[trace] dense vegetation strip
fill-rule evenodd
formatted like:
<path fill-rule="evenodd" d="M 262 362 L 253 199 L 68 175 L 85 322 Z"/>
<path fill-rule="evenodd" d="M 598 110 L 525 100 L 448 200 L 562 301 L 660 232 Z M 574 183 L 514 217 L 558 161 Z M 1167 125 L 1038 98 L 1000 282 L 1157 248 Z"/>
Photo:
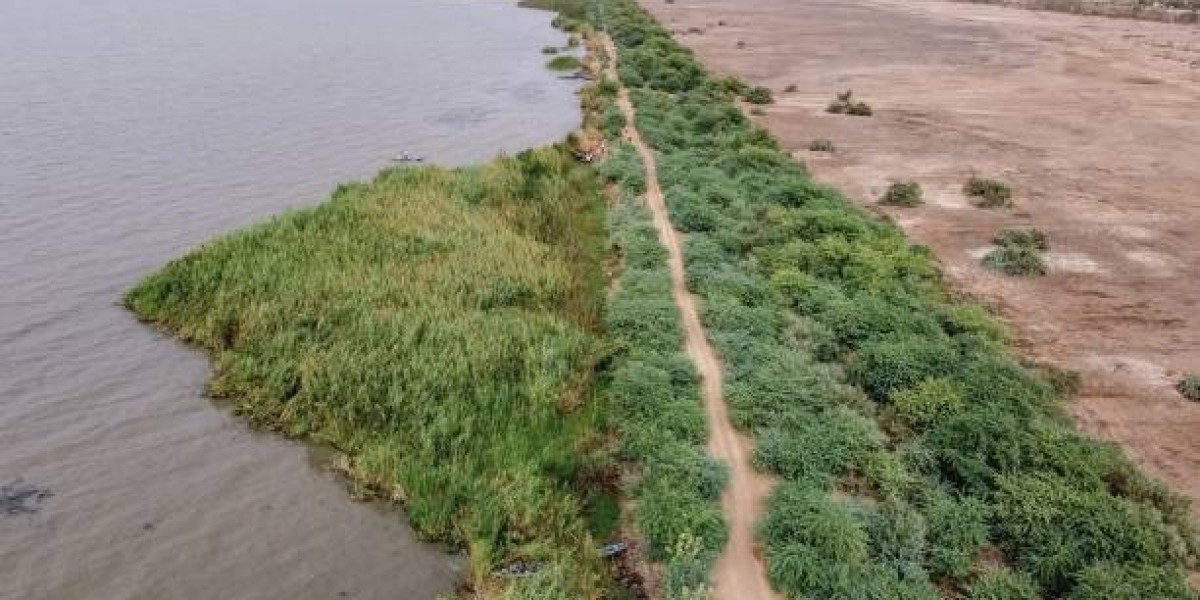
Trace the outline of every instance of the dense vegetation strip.
<path fill-rule="evenodd" d="M 619 139 L 625 120 L 616 104 L 617 82 L 604 77 L 585 93 L 585 103 L 613 149 L 599 167 L 600 175 L 615 188 L 616 199 L 610 213 L 609 228 L 612 251 L 619 272 L 608 305 L 604 326 L 614 348 L 605 386 L 619 441 L 616 457 L 626 468 L 632 519 L 647 545 L 647 558 L 665 566 L 659 593 L 666 599 L 701 599 L 708 594 L 708 572 L 728 537 L 718 501 L 727 476 L 725 467 L 706 453 L 707 424 L 700 400 L 699 383 L 695 368 L 683 349 L 684 334 L 678 309 L 674 302 L 666 249 L 661 245 L 642 196 L 646 189 L 646 173 L 635 149 Z M 603 50 L 598 46 L 592 54 L 603 58 Z"/>
<path fill-rule="evenodd" d="M 705 324 L 727 364 L 727 394 L 738 423 L 756 436 L 758 466 L 782 478 L 760 532 L 773 584 L 793 598 L 1191 598 L 1183 573 L 1196 557 L 1196 541 L 1186 502 L 1140 474 L 1115 446 L 1078 435 L 1062 407 L 1063 376 L 1017 362 L 1007 353 L 1005 331 L 982 310 L 952 298 L 928 249 L 910 244 L 894 225 L 856 209 L 835 191 L 814 183 L 769 134 L 753 127 L 736 107 L 728 84 L 712 78 L 631 0 L 609 0 L 595 4 L 595 16 L 621 47 L 621 80 L 632 89 L 641 132 L 660 154 L 659 169 L 675 226 L 688 234 L 687 265 L 690 286 L 705 302 Z"/>
<path fill-rule="evenodd" d="M 633 191 L 642 179 L 633 169 L 640 168 L 636 154 L 624 146 L 615 159 L 601 168 L 621 182 L 621 199 L 611 215 L 612 239 L 622 261 L 621 274 L 606 317 L 607 329 L 617 347 L 609 388 L 621 441 L 618 456 L 636 469 L 630 488 L 634 520 L 648 545 L 648 558 L 665 563 L 666 571 L 661 592 L 665 599 L 699 598 L 708 585 L 707 572 L 727 537 L 718 502 L 726 477 L 724 466 L 712 459 L 704 450 L 708 430 L 700 402 L 697 376 L 691 361 L 682 351 L 683 334 L 677 309 L 673 301 L 665 249 L 661 247 L 645 206 L 635 199 Z"/>
<path fill-rule="evenodd" d="M 605 352 L 600 336 L 604 290 L 604 198 L 593 169 L 578 165 L 563 146 L 502 158 L 482 167 L 451 170 L 431 168 L 385 170 L 371 183 L 340 186 L 328 202 L 217 240 L 172 263 L 130 291 L 125 301 L 139 316 L 213 352 L 212 394 L 233 400 L 241 412 L 260 425 L 331 444 L 351 457 L 354 477 L 406 502 L 412 525 L 425 536 L 467 546 L 471 559 L 469 583 L 479 598 L 598 598 L 605 586 L 596 542 L 587 528 L 580 482 L 594 467 L 600 404 L 594 401 L 593 369 Z M 496 574 L 517 561 L 536 575 L 508 578 Z"/>

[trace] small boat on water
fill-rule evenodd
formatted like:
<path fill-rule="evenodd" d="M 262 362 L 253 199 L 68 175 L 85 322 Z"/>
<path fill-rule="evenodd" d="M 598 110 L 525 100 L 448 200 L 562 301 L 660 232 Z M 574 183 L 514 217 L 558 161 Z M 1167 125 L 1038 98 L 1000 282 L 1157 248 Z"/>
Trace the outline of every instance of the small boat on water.
<path fill-rule="evenodd" d="M 402 152 L 401 154 L 394 156 L 391 160 L 394 162 L 420 162 L 424 161 L 424 157 L 411 154 L 408 152 Z"/>

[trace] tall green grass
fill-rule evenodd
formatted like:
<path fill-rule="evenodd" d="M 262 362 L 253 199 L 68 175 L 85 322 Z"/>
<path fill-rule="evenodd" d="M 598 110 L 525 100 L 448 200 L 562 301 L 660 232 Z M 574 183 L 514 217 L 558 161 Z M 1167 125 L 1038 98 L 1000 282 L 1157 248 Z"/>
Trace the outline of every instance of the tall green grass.
<path fill-rule="evenodd" d="M 954 301 L 929 250 L 911 244 L 894 225 L 860 211 L 833 189 L 814 183 L 769 134 L 754 127 L 735 106 L 733 92 L 717 81 L 631 0 L 611 0 L 594 4 L 594 15 L 620 46 L 621 76 L 638 108 L 638 127 L 659 154 L 659 171 L 674 224 L 687 233 L 688 285 L 703 299 L 705 324 L 726 365 L 726 395 L 737 423 L 756 437 L 756 465 L 782 478 L 760 530 L 772 583 L 792 598 L 1190 598 L 1183 574 L 1196 558 L 1196 539 L 1187 502 L 1140 474 L 1115 446 L 1084 437 L 1073 429 L 1054 385 L 1009 356 L 1004 330 L 980 308 Z"/>
<path fill-rule="evenodd" d="M 592 170 L 576 164 L 564 147 L 528 151 L 475 169 L 388 169 L 370 183 L 341 185 L 328 202 L 216 240 L 152 275 L 127 294 L 126 303 L 138 316 L 212 352 L 214 360 L 211 393 L 235 401 L 238 411 L 263 427 L 331 444 L 350 456 L 355 477 L 374 488 L 405 500 L 412 525 L 427 537 L 464 545 L 471 555 L 470 585 L 485 598 L 594 598 L 603 587 L 603 569 L 583 516 L 578 482 L 593 466 L 599 405 L 593 401 L 593 368 L 606 352 L 600 336 L 603 303 L 604 211 L 600 187 Z M 495 578 L 493 571 L 517 559 L 542 565 L 536 576 L 515 579 Z"/>

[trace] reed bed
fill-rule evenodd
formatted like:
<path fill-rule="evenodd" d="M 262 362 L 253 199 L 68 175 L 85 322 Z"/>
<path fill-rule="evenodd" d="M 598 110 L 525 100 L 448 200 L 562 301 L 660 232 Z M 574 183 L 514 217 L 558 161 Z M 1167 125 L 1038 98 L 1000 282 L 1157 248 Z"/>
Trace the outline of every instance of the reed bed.
<path fill-rule="evenodd" d="M 412 524 L 423 536 L 466 547 L 471 558 L 468 587 L 485 598 L 598 598 L 605 575 L 582 510 L 586 493 L 577 482 L 593 466 L 600 408 L 593 400 L 593 370 L 605 351 L 600 332 L 603 300 L 604 210 L 600 187 L 592 170 L 576 164 L 565 147 L 552 147 L 466 169 L 387 169 L 370 183 L 340 185 L 329 201 L 216 240 L 173 262 L 129 291 L 125 303 L 139 316 L 213 353 L 212 395 L 233 400 L 238 411 L 260 426 L 332 445 L 349 456 L 351 475 L 366 487 L 404 502 Z M 494 572 L 516 561 L 537 565 L 535 576 L 503 579 Z"/>

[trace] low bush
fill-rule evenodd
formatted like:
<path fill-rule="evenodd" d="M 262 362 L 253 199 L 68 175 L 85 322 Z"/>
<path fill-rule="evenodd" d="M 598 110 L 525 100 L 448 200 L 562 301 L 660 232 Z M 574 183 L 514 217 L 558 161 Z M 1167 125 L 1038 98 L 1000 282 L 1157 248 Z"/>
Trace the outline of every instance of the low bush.
<path fill-rule="evenodd" d="M 953 381 L 945 378 L 925 379 L 913 387 L 902 390 L 893 394 L 890 399 L 892 408 L 897 417 L 905 425 L 913 430 L 922 431 L 933 425 L 959 414 L 967 408 L 962 386 Z"/>
<path fill-rule="evenodd" d="M 931 488 L 919 508 L 928 527 L 928 563 L 930 571 L 935 577 L 962 581 L 971 574 L 977 557 L 988 541 L 988 505 L 979 499 L 968 496 L 956 497 L 939 488 Z"/>
<path fill-rule="evenodd" d="M 892 183 L 880 199 L 880 203 L 885 205 L 907 207 L 913 207 L 922 204 L 922 191 L 918 183 L 914 181 L 907 181 Z"/>
<path fill-rule="evenodd" d="M 1155 566 L 1132 566 L 1115 563 L 1099 563 L 1089 567 L 1082 572 L 1074 589 L 1066 596 L 1066 600 L 1109 600 L 1119 598 L 1125 600 L 1195 600 L 1196 594 L 1170 570 Z"/>
<path fill-rule="evenodd" d="M 1097 562 L 1144 566 L 1130 572 L 1138 576 L 1105 578 L 1103 587 L 1113 591 L 1113 582 L 1136 581 L 1146 575 L 1145 566 L 1158 566 L 1177 562 L 1185 551 L 1182 544 L 1162 522 L 1160 514 L 1153 509 L 1138 506 L 1124 499 L 1113 497 L 1103 490 L 1090 490 L 1074 487 L 1062 478 L 1044 475 L 1006 475 L 999 478 L 996 502 L 996 522 L 1001 544 L 1022 570 L 1032 575 L 1039 584 L 1055 595 L 1070 590 L 1078 580 L 1086 580 Z M 1123 594 L 1112 596 L 1090 596 L 1083 587 L 1080 598 L 1131 597 Z M 1175 575 L 1163 580 L 1182 584 Z"/>
<path fill-rule="evenodd" d="M 809 143 L 808 150 L 816 152 L 835 152 L 835 147 L 833 142 L 827 139 L 818 138 Z"/>
<path fill-rule="evenodd" d="M 769 88 L 758 86 L 747 89 L 743 95 L 744 100 L 752 104 L 769 104 L 773 102 L 773 94 Z"/>
<path fill-rule="evenodd" d="M 1016 573 L 1006 569 L 985 571 L 970 586 L 969 600 L 1041 600 L 1043 596 L 1031 579 L 1022 573 Z"/>
<path fill-rule="evenodd" d="M 995 236 L 993 242 L 999 246 L 1018 246 L 1029 247 L 1038 250 L 1044 251 L 1050 249 L 1049 239 L 1048 235 L 1043 231 L 1032 228 L 1027 229 L 1005 229 Z"/>
<path fill-rule="evenodd" d="M 1015 246 L 1010 245 L 997 248 L 991 251 L 983 257 L 983 263 L 988 267 L 1006 275 L 1015 276 L 1040 276 L 1049 273 L 1049 267 L 1040 253 L 1036 248 L 1029 246 Z"/>
<path fill-rule="evenodd" d="M 1196 402 L 1200 402 L 1200 375 L 1194 374 L 1188 374 L 1179 381 L 1176 386 L 1177 391 L 1186 399 Z"/>
<path fill-rule="evenodd" d="M 1012 191 L 1008 185 L 1000 181 L 972 176 L 964 185 L 964 192 L 971 200 L 974 205 L 983 208 L 1007 208 L 1012 206 Z"/>
<path fill-rule="evenodd" d="M 846 113 L 853 116 L 872 116 L 873 112 L 870 106 L 865 103 L 860 101 L 861 102 L 856 102 L 847 108 Z"/>
<path fill-rule="evenodd" d="M 871 116 L 873 112 L 870 106 L 863 102 L 853 100 L 853 90 L 848 90 L 837 94 L 836 99 L 827 106 L 826 111 L 833 114 L 846 114 L 856 116 Z"/>

